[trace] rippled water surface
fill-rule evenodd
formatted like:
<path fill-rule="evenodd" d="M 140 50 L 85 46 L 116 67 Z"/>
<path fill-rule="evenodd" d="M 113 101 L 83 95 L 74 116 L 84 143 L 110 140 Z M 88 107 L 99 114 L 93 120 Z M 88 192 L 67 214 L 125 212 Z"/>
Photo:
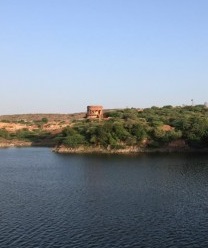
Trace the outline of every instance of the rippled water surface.
<path fill-rule="evenodd" d="M 103 248 L 124 247 L 208 247 L 208 154 L 152 154 L 136 156 L 100 155 L 61 155 L 53 153 L 48 148 L 23 148 L 19 149 L 0 149 L 0 247 L 24 247 L 28 248 L 32 247 L 74 247 L 99 247 Z"/>

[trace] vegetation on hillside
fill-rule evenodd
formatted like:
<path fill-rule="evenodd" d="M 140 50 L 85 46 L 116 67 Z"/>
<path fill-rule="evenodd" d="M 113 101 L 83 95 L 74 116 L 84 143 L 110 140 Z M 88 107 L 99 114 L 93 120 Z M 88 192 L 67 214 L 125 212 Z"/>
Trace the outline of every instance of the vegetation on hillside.
<path fill-rule="evenodd" d="M 57 138 L 58 141 L 63 144 L 70 147 L 76 147 L 81 145 L 92 146 L 98 146 L 114 148 L 124 148 L 130 146 L 134 146 L 163 147 L 175 140 L 181 139 L 185 140 L 188 145 L 194 147 L 204 147 L 208 146 L 208 109 L 201 105 L 196 106 L 176 107 L 169 106 L 165 106 L 161 108 L 155 107 L 147 108 L 142 111 L 133 108 L 120 110 L 110 111 L 105 114 L 106 119 L 100 122 L 98 121 L 87 121 L 89 120 L 75 122 L 73 126 L 65 128 Z"/>
<path fill-rule="evenodd" d="M 11 141 L 14 140 L 24 141 L 33 143 L 33 145 L 41 145 L 51 146 L 56 144 L 54 139 L 54 135 L 49 132 L 46 132 L 40 129 L 38 129 L 34 131 L 30 131 L 26 128 L 20 130 L 18 130 L 14 132 L 10 132 L 5 129 L 0 129 L 0 139 Z"/>
<path fill-rule="evenodd" d="M 203 105 L 179 107 L 173 107 L 168 105 L 161 108 L 157 107 L 146 108 L 141 111 L 133 108 L 130 109 L 116 110 L 105 112 L 105 117 L 103 121 L 95 120 L 91 121 L 86 119 L 77 119 L 72 121 L 71 124 L 58 133 L 53 134 L 42 130 L 43 124 L 48 122 L 48 118 L 42 118 L 41 121 L 35 121 L 38 126 L 37 130 L 30 131 L 27 129 L 22 129 L 15 132 L 9 132 L 4 129 L 0 129 L 0 137 L 6 139 L 15 139 L 31 141 L 35 143 L 42 142 L 48 140 L 54 145 L 63 145 L 74 148 L 81 146 L 81 145 L 93 147 L 97 146 L 110 149 L 114 149 L 125 148 L 130 146 L 134 146 L 154 148 L 167 146 L 171 142 L 177 140 L 183 140 L 191 147 L 199 148 L 204 147 L 208 147 L 208 109 Z"/>

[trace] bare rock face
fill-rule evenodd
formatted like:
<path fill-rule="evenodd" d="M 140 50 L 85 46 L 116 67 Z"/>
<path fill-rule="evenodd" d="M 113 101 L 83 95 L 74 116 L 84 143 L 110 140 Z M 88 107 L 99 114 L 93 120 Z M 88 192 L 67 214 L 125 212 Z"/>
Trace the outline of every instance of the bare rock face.
<path fill-rule="evenodd" d="M 87 118 L 90 119 L 102 119 L 103 117 L 103 107 L 101 106 L 87 106 Z"/>

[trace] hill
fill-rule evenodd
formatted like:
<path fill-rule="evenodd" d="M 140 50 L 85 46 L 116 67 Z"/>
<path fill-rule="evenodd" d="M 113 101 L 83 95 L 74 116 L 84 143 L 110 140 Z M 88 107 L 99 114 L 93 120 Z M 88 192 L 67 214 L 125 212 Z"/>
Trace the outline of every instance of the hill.
<path fill-rule="evenodd" d="M 29 142 L 33 145 L 45 145 L 56 146 L 56 151 L 78 152 L 91 152 L 95 151 L 100 152 L 117 152 L 121 151 L 126 152 L 131 152 L 152 150 L 166 150 L 170 151 L 177 150 L 191 150 L 189 149 L 203 150 L 208 148 L 208 109 L 202 105 L 197 106 L 175 107 L 170 106 L 145 108 L 144 110 L 132 108 L 113 110 L 105 110 L 104 115 L 104 119 L 100 120 L 89 120 L 85 118 L 85 113 L 67 114 L 69 115 L 57 114 L 18 115 L 0 117 L 0 138 L 13 142 L 15 140 Z"/>

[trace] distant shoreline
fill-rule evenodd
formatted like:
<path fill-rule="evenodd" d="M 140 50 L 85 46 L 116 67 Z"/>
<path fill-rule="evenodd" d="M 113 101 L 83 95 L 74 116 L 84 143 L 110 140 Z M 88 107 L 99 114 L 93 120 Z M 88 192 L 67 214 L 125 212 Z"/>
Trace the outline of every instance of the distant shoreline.
<path fill-rule="evenodd" d="M 15 148 L 37 147 L 46 147 L 51 148 L 52 152 L 58 153 L 61 154 L 124 154 L 129 155 L 133 154 L 154 153 L 192 153 L 199 152 L 206 153 L 208 152 L 208 148 L 197 148 L 199 149 L 187 147 L 183 148 L 173 148 L 171 147 L 151 148 L 129 147 L 121 149 L 110 149 L 99 147 L 87 147 L 81 146 L 76 148 L 72 148 L 68 147 L 62 145 L 62 146 L 51 147 L 51 145 L 41 144 L 33 144 L 32 142 L 16 140 L 12 140 L 10 141 L 0 142 L 0 149 Z"/>
<path fill-rule="evenodd" d="M 208 148 L 201 148 L 199 149 L 187 147 L 183 148 L 174 148 L 170 147 L 152 148 L 129 147 L 122 149 L 107 149 L 99 147 L 85 147 L 81 146 L 77 148 L 71 148 L 63 146 L 59 146 L 61 147 L 56 147 L 52 149 L 53 151 L 54 152 L 62 154 L 90 154 L 94 153 L 99 154 L 131 154 L 150 153 L 174 153 L 172 152 L 181 153 L 201 152 L 208 152 Z"/>
<path fill-rule="evenodd" d="M 42 142 L 38 143 L 34 143 L 29 141 L 15 140 L 7 140 L 9 141 L 5 140 L 7 141 L 0 141 L 0 149 L 9 148 L 13 148 L 18 147 L 16 148 L 23 147 L 45 147 L 52 148 L 51 144 L 41 143 Z"/>
<path fill-rule="evenodd" d="M 4 140 L 6 141 L 0 141 L 0 148 L 4 148 L 19 147 L 30 147 L 32 146 L 32 142 L 25 141 L 15 140 L 10 140 L 12 141 L 8 140 Z"/>

